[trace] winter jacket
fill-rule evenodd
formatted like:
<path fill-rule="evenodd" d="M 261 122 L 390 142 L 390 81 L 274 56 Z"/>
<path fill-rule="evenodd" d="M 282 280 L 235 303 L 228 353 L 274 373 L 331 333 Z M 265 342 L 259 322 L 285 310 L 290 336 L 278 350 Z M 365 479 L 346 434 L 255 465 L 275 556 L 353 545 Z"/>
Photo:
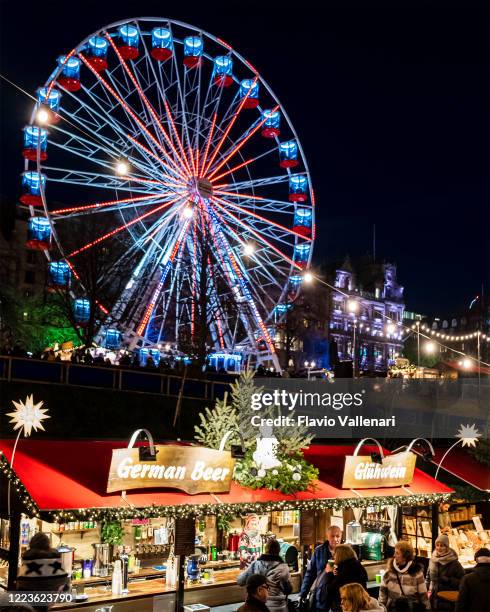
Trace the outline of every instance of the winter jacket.
<path fill-rule="evenodd" d="M 301 598 L 306 598 L 315 579 L 324 571 L 326 564 L 329 559 L 333 559 L 334 555 L 334 552 L 330 550 L 328 541 L 325 541 L 324 543 L 316 548 L 305 573 L 300 591 Z"/>
<path fill-rule="evenodd" d="M 266 604 L 252 596 L 248 596 L 244 604 L 238 608 L 236 612 L 269 612 L 269 609 Z"/>
<path fill-rule="evenodd" d="M 244 571 L 240 573 L 237 579 L 238 585 L 242 586 L 246 584 L 248 578 L 253 574 L 260 574 L 266 577 L 269 583 L 269 592 L 267 601 L 267 605 L 271 612 L 287 612 L 287 597 L 292 591 L 292 585 L 290 579 L 290 573 L 288 565 L 284 563 L 282 558 L 279 556 L 263 554 Z"/>
<path fill-rule="evenodd" d="M 458 601 L 456 605 L 456 612 L 488 612 L 490 609 L 490 563 L 478 563 L 473 571 L 463 577 L 460 584 Z"/>
<path fill-rule="evenodd" d="M 447 590 L 458 590 L 460 582 L 464 575 L 464 570 L 458 559 L 458 555 L 453 549 L 449 549 L 448 553 L 442 556 L 438 556 L 435 550 L 430 559 L 426 582 L 431 595 L 431 605 L 433 610 L 453 610 L 452 604 L 442 601 L 437 598 L 437 592 Z"/>
<path fill-rule="evenodd" d="M 361 609 L 359 612 L 386 612 L 386 610 L 385 606 L 379 603 L 375 598 L 371 597 L 369 606 L 370 607 Z"/>
<path fill-rule="evenodd" d="M 322 610 L 341 610 L 340 603 L 340 596 L 339 589 L 346 584 L 351 583 L 359 583 L 365 590 L 368 578 L 366 571 L 360 562 L 356 559 L 352 558 L 339 563 L 335 575 L 334 572 L 326 572 L 325 588 L 320 591 L 319 601 L 317 598 L 317 605 Z"/>
<path fill-rule="evenodd" d="M 396 566 L 394 559 L 390 559 L 387 570 L 383 576 L 378 599 L 379 603 L 385 605 L 388 611 L 395 610 L 395 601 L 402 597 L 423 603 L 429 611 L 430 609 L 426 585 L 422 566 L 414 562 L 410 562 L 401 569 Z M 399 576 L 403 591 L 403 596 L 398 582 L 397 575 Z"/>

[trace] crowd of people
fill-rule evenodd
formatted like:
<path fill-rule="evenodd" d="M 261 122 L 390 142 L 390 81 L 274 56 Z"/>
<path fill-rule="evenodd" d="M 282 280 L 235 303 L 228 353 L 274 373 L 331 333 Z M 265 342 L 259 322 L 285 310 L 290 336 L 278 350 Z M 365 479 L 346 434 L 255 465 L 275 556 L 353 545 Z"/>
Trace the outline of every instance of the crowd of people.
<path fill-rule="evenodd" d="M 352 546 L 342 543 L 342 532 L 339 527 L 333 526 L 327 530 L 327 540 L 316 548 L 303 577 L 300 593 L 300 612 L 421 612 L 427 610 L 466 612 L 488 612 L 490 608 L 490 549 L 482 548 L 475 553 L 476 566 L 466 575 L 456 553 L 450 546 L 448 537 L 442 533 L 437 539 L 426 574 L 422 565 L 415 560 L 414 550 L 409 542 L 400 541 L 395 545 L 394 556 L 389 560 L 380 585 L 378 599 L 372 597 L 367 591 L 368 577 Z M 280 556 L 280 543 L 272 538 L 267 544 L 266 551 L 237 577 L 237 584 L 246 587 L 247 599 L 237 612 L 290 612 L 297 607 L 288 597 L 293 589 L 289 567 Z M 50 546 L 49 536 L 38 532 L 31 540 L 29 547 L 23 554 L 17 578 L 17 590 L 35 592 L 40 590 L 65 591 L 70 590 L 70 578 L 62 567 L 60 553 Z M 456 606 L 437 595 L 443 591 L 458 592 Z M 13 606 L 2 606 L 0 601 L 0 612 L 7 612 L 19 609 Z"/>
<path fill-rule="evenodd" d="M 490 550 L 484 547 L 475 553 L 475 568 L 466 575 L 455 551 L 450 547 L 447 535 L 442 534 L 438 537 L 426 572 L 423 565 L 416 561 L 413 548 L 409 542 L 400 540 L 396 545 L 382 578 L 377 599 L 369 595 L 367 588 L 368 576 L 351 545 L 341 543 L 343 534 L 339 527 L 333 526 L 328 529 L 326 542 L 316 548 L 305 572 L 300 591 L 300 611 L 311 612 L 421 612 L 427 610 L 466 612 L 488 612 L 490 608 Z M 288 597 L 292 590 L 289 568 L 278 555 L 280 545 L 273 539 L 269 544 L 267 554 L 263 555 L 238 577 L 238 583 L 247 586 L 247 599 L 237 612 L 286 612 L 293 607 Z M 437 595 L 443 591 L 457 592 L 457 601 L 455 605 Z"/>

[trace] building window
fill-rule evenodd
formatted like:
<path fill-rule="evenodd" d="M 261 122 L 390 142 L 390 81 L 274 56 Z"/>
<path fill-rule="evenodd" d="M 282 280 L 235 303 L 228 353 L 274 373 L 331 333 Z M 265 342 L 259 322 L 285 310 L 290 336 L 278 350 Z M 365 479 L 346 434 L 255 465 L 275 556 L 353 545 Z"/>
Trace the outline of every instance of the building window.
<path fill-rule="evenodd" d="M 26 270 L 25 273 L 24 282 L 27 284 L 34 284 L 35 282 L 35 271 L 30 270 Z"/>

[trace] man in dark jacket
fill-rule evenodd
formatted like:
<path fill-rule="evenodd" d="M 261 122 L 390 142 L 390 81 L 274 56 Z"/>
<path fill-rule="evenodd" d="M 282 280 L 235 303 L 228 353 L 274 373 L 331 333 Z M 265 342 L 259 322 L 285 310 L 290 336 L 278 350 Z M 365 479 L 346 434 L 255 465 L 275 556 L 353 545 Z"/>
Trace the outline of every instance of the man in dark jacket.
<path fill-rule="evenodd" d="M 245 602 L 236 612 L 269 612 L 269 609 L 266 604 L 269 588 L 268 582 L 265 576 L 258 574 L 252 574 L 247 580 L 246 586 L 247 592 L 247 598 Z"/>
<path fill-rule="evenodd" d="M 490 550 L 487 548 L 482 548 L 475 553 L 475 560 L 477 564 L 473 571 L 464 576 L 460 584 L 458 601 L 456 607 L 456 612 L 488 612 L 490 609 Z"/>
<path fill-rule="evenodd" d="M 342 537 L 342 532 L 340 528 L 336 526 L 330 526 L 327 531 L 327 540 L 321 545 L 316 548 L 305 573 L 300 592 L 301 600 L 307 597 L 312 585 L 316 578 L 322 574 L 329 559 L 333 559 L 336 546 L 340 544 Z"/>

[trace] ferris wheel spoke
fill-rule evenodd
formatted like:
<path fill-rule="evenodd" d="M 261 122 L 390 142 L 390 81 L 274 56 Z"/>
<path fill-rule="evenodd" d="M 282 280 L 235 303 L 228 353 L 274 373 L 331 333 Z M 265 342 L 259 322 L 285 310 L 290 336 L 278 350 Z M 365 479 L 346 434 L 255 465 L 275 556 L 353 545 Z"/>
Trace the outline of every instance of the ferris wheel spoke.
<path fill-rule="evenodd" d="M 215 185 L 213 182 L 213 189 L 226 188 L 233 191 L 239 191 L 246 188 L 255 188 L 289 182 L 289 175 L 279 175 L 277 176 L 265 177 L 256 179 L 252 179 L 247 181 L 242 181 L 234 183 L 227 183 Z"/>
<path fill-rule="evenodd" d="M 260 129 L 267 119 L 267 117 L 265 117 L 257 123 L 256 123 L 254 127 L 249 130 L 246 133 L 231 150 L 228 154 L 226 154 L 212 170 L 208 177 L 210 181 L 215 174 L 219 171 L 219 169 L 225 165 L 228 161 L 230 159 L 239 152 L 251 137 Z M 280 106 L 276 106 L 271 112 L 275 112 Z M 211 163 L 208 163 L 208 168 L 211 168 Z"/>
<path fill-rule="evenodd" d="M 252 158 L 245 160 L 239 164 L 229 169 L 217 176 L 213 177 L 213 182 L 221 179 L 247 166 L 252 163 L 254 163 L 263 158 L 273 153 L 277 153 L 277 147 L 274 147 Z"/>
<path fill-rule="evenodd" d="M 155 208 L 140 215 L 128 222 L 120 226 L 78 249 L 77 249 L 68 255 L 69 258 L 73 257 L 117 234 L 149 216 L 158 212 L 178 201 L 181 197 L 180 196 L 160 205 Z"/>
<path fill-rule="evenodd" d="M 184 164 L 189 171 L 183 150 L 181 148 L 182 157 L 179 157 L 169 136 L 158 116 L 142 89 L 136 77 L 129 68 L 111 37 L 106 34 L 106 35 L 124 70 L 136 88 L 140 97 L 143 102 L 153 121 L 156 134 L 160 131 L 168 145 L 174 153 L 176 161 Z"/>
<path fill-rule="evenodd" d="M 218 143 L 214 149 L 210 159 L 203 171 L 206 175 L 213 163 L 220 151 L 222 146 L 234 125 L 237 119 L 247 100 L 251 90 L 251 87 L 250 89 L 240 102 L 236 110 L 233 114 Z M 214 172 L 210 176 L 212 179 Z"/>
<path fill-rule="evenodd" d="M 138 125 L 141 131 L 146 134 L 150 140 L 164 155 L 169 163 L 174 166 L 178 173 L 181 174 L 181 171 L 177 163 L 173 160 L 155 137 L 145 126 L 139 118 L 134 112 L 103 77 L 93 69 L 82 53 L 80 53 L 79 56 L 87 67 L 90 69 L 105 87 L 124 109 L 134 120 Z"/>
<path fill-rule="evenodd" d="M 273 250 L 279 255 L 286 261 L 290 264 L 299 269 L 301 269 L 301 267 L 284 253 L 279 249 L 263 237 L 264 236 L 244 222 L 216 201 L 213 199 L 212 207 L 216 206 L 217 207 L 224 212 L 227 216 L 232 218 L 236 223 L 247 230 L 257 238 L 261 242 Z"/>
<path fill-rule="evenodd" d="M 273 226 L 278 228 L 284 232 L 300 238 L 304 238 L 303 235 L 295 231 L 291 228 L 288 228 L 276 222 L 266 218 L 254 212 L 245 209 L 238 205 L 234 204 L 228 200 L 224 200 L 220 198 L 214 196 L 211 201 L 216 201 L 226 206 L 230 206 L 235 209 L 246 214 L 247 215 L 259 220 L 263 224 L 267 226 Z"/>

